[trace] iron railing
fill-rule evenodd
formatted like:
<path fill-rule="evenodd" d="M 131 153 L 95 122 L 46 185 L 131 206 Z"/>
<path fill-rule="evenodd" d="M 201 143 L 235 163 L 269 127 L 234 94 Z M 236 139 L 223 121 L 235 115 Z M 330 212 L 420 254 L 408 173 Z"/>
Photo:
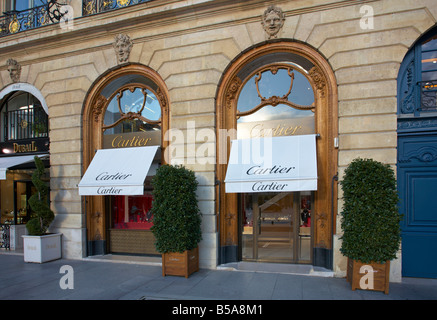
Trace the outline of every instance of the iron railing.
<path fill-rule="evenodd" d="M 9 111 L 4 114 L 4 133 L 6 140 L 13 140 L 48 137 L 48 117 L 44 110 L 40 107 L 34 107 Z"/>
<path fill-rule="evenodd" d="M 437 112 L 437 80 L 431 80 L 427 81 L 422 81 L 418 83 L 421 93 L 421 102 L 419 108 L 416 109 L 420 112 Z"/>
<path fill-rule="evenodd" d="M 17 33 L 21 31 L 37 28 L 42 26 L 47 25 L 52 23 L 49 13 L 49 9 L 47 5 L 41 5 L 26 10 L 20 11 L 11 11 L 5 12 L 3 16 L 0 17 L 0 36 L 4 36 Z"/>
<path fill-rule="evenodd" d="M 59 22 L 63 16 L 67 15 L 69 12 L 59 9 L 63 6 L 62 1 L 52 0 L 47 0 L 45 4 L 21 11 L 14 10 L 5 12 L 3 16 L 0 16 L 0 37 L 5 36 L 23 31 L 41 27 L 47 25 Z M 134 5 L 154 1 L 152 0 L 82 0 L 82 15 L 85 16 L 101 13 Z"/>
<path fill-rule="evenodd" d="M 154 0 L 83 0 L 83 16 L 91 15 L 93 14 L 100 13 L 116 9 L 122 8 L 133 5 L 152 1 Z"/>
<path fill-rule="evenodd" d="M 6 224 L 0 224 L 0 248 L 10 249 L 10 225 Z"/>

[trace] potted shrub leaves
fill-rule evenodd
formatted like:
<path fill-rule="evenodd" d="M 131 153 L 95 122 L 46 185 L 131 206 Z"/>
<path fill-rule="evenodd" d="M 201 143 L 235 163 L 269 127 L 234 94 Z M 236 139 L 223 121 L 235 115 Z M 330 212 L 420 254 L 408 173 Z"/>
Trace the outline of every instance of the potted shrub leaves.
<path fill-rule="evenodd" d="M 356 288 L 383 291 L 388 295 L 390 260 L 396 259 L 396 255 L 400 245 L 400 224 L 401 216 L 398 211 L 398 197 L 394 173 L 390 166 L 371 159 L 354 159 L 345 171 L 344 178 L 340 183 L 342 187 L 344 201 L 341 224 L 343 231 L 341 251 L 348 259 L 347 280 L 351 282 L 352 290 Z M 373 283 L 360 287 L 360 279 L 368 272 L 372 272 Z"/>
<path fill-rule="evenodd" d="M 32 182 L 37 190 L 38 191 L 29 198 L 29 204 L 35 216 L 30 219 L 27 223 L 26 226 L 28 234 L 23 236 L 24 252 L 24 262 L 32 262 L 41 263 L 61 258 L 61 233 L 47 233 L 48 229 L 54 218 L 54 214 L 49 205 L 48 200 L 48 188 L 45 182 L 41 178 L 44 174 L 45 170 L 43 162 L 39 157 L 35 156 L 34 161 L 35 159 L 36 168 L 32 176 Z"/>
<path fill-rule="evenodd" d="M 164 165 L 158 168 L 157 172 L 152 181 L 154 189 L 152 207 L 154 225 L 151 229 L 156 239 L 155 245 L 158 252 L 162 253 L 162 270 L 163 276 L 167 275 L 188 276 L 199 269 L 198 244 L 201 239 L 201 216 L 197 201 L 196 192 L 198 183 L 195 177 L 194 172 L 182 166 Z"/>

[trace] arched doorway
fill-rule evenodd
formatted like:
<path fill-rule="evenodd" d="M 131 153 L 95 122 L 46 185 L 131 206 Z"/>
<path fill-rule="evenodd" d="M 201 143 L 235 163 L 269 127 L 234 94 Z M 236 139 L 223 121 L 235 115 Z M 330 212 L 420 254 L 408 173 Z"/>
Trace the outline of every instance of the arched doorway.
<path fill-rule="evenodd" d="M 1 211 L 0 216 L 0 225 L 9 230 L 10 234 L 0 242 L 0 247 L 5 247 L 14 250 L 23 248 L 23 243 L 21 235 L 25 234 L 25 225 L 33 216 L 33 212 L 28 202 L 29 198 L 37 192 L 32 182 L 32 176 L 35 170 L 34 156 L 37 156 L 42 159 L 46 169 L 43 179 L 50 185 L 49 129 L 48 108 L 40 92 L 32 85 L 25 83 L 14 83 L 0 91 L 0 191 L 1 195 L 0 204 Z"/>
<path fill-rule="evenodd" d="M 402 235 L 402 275 L 408 277 L 414 277 L 437 278 L 436 266 L 437 258 L 435 251 L 437 244 L 437 201 L 434 195 L 437 188 L 437 115 L 437 29 L 435 28 L 419 39 L 406 55 L 401 65 L 398 76 L 398 160 L 397 167 L 398 187 L 400 198 L 400 212 L 404 215 L 401 223 Z"/>
<path fill-rule="evenodd" d="M 121 150 L 121 158 L 133 160 L 128 150 L 149 146 L 156 146 L 158 151 L 152 156 L 153 160 L 147 169 L 146 177 L 142 179 L 143 184 L 139 186 L 140 191 L 128 191 L 120 195 L 111 193 L 111 187 L 99 189 L 96 195 L 84 196 L 85 202 L 87 230 L 88 255 L 104 254 L 109 252 L 131 254 L 156 254 L 153 235 L 150 230 L 152 218 L 148 216 L 151 205 L 151 186 L 150 181 L 155 167 L 164 161 L 163 153 L 166 145 L 163 137 L 168 128 L 168 118 L 169 110 L 166 87 L 159 75 L 148 67 L 138 64 L 127 64 L 109 71 L 98 79 L 89 91 L 84 105 L 83 120 L 83 172 L 86 172 L 98 150 L 102 149 Z M 112 173 L 106 172 L 99 176 L 103 180 L 108 180 L 111 176 L 115 179 L 121 179 L 122 175 L 117 172 Z M 109 158 L 105 162 L 110 162 L 114 160 Z"/>
<path fill-rule="evenodd" d="M 237 57 L 227 69 L 221 80 L 217 94 L 217 171 L 218 223 L 220 230 L 220 263 L 244 260 L 295 263 L 309 263 L 314 265 L 332 268 L 332 239 L 336 208 L 336 187 L 332 180 L 337 171 L 337 89 L 334 75 L 326 60 L 313 49 L 301 43 L 284 41 L 276 41 L 251 48 Z M 315 150 L 317 174 L 317 182 L 315 188 L 303 187 L 294 192 L 226 192 L 225 176 L 229 168 L 228 161 L 231 150 L 231 141 L 247 138 L 243 132 L 250 132 L 255 128 L 265 130 L 267 127 L 275 140 L 277 136 L 297 136 L 311 134 L 317 137 Z M 311 224 L 303 217 L 307 208 L 311 215 Z M 271 167 L 269 172 L 278 171 L 278 167 Z M 249 218 L 248 209 L 253 213 Z M 305 148 L 300 151 L 300 155 L 305 152 Z M 272 191 L 267 189 L 260 191 Z"/>

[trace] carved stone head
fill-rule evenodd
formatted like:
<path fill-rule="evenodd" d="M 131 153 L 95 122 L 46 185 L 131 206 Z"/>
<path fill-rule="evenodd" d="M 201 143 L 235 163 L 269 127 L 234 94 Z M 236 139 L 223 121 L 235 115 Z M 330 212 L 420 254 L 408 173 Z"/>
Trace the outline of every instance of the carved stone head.
<path fill-rule="evenodd" d="M 12 81 L 15 83 L 20 81 L 21 71 L 21 66 L 16 60 L 12 59 L 8 59 L 7 62 L 8 70 Z"/>
<path fill-rule="evenodd" d="M 125 34 L 120 34 L 116 36 L 113 44 L 117 57 L 119 63 L 127 62 L 133 45 L 133 43 L 129 36 Z"/>
<path fill-rule="evenodd" d="M 278 33 L 282 27 L 284 23 L 285 19 L 285 15 L 283 14 L 282 9 L 273 5 L 272 5 L 267 8 L 262 16 L 262 24 L 264 29 L 268 35 L 268 39 L 275 38 L 276 38 Z"/>

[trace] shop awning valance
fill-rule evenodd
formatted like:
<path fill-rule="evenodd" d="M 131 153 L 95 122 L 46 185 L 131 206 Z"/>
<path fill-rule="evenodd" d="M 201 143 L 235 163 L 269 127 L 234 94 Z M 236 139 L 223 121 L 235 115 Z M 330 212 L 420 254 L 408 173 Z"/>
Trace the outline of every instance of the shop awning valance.
<path fill-rule="evenodd" d="M 226 193 L 274 192 L 307 191 L 317 190 L 317 170 L 316 147 L 316 134 L 306 135 L 273 137 L 233 140 L 227 170 L 225 181 Z"/>
<path fill-rule="evenodd" d="M 22 156 L 2 157 L 0 159 L 0 180 L 6 180 L 6 170 L 9 168 L 19 165 L 31 162 L 35 161 L 34 160 L 35 155 L 26 155 Z M 36 156 L 40 157 L 40 158 L 48 156 L 48 154 L 41 154 Z"/>
<path fill-rule="evenodd" d="M 144 194 L 144 182 L 151 166 L 159 146 L 151 146 L 149 147 L 121 148 L 113 149 L 102 149 L 97 151 L 78 186 L 80 195 L 140 195 Z"/>

